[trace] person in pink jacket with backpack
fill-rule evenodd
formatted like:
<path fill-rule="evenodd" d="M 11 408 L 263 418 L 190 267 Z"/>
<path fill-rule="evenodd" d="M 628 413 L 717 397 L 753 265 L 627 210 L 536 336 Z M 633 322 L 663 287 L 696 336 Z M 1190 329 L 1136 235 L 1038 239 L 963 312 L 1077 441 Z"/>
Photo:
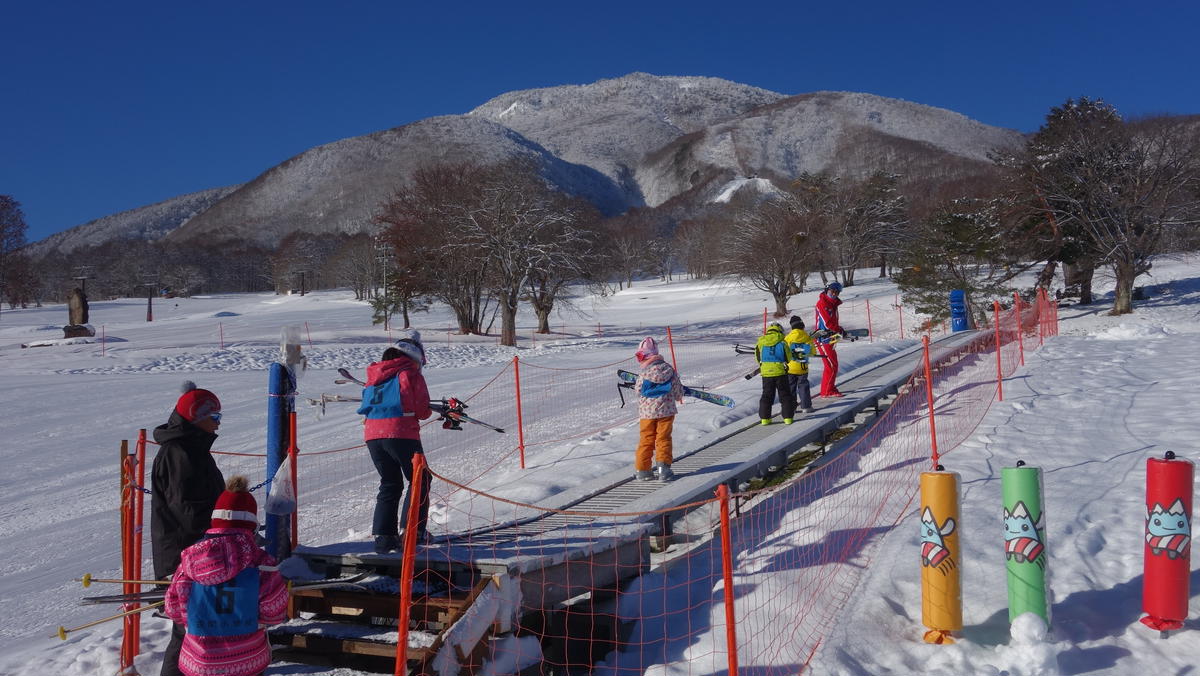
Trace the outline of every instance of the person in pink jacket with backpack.
<path fill-rule="evenodd" d="M 398 340 L 382 354 L 382 360 L 368 366 L 362 406 L 356 411 L 364 417 L 364 439 L 380 478 L 373 519 L 374 552 L 384 555 L 401 547 L 400 530 L 406 527 L 413 483 L 413 459 L 416 454 L 423 454 L 419 423 L 432 415 L 427 385 L 421 371 L 426 359 L 419 331 L 408 329 L 402 331 Z M 422 485 L 418 487 L 420 504 L 417 527 L 418 541 L 425 540 L 431 478 L 425 473 Z M 402 494 L 407 482 L 409 494 Z"/>
<path fill-rule="evenodd" d="M 255 676 L 263 673 L 271 659 L 271 652 L 264 626 L 283 622 L 286 618 L 288 594 L 284 580 L 276 568 L 276 561 L 256 544 L 254 535 L 257 524 L 257 507 L 255 499 L 248 491 L 246 477 L 236 476 L 229 480 L 212 513 L 211 526 L 199 541 L 184 550 L 165 597 L 165 614 L 186 630 L 178 660 L 178 669 L 186 676 Z"/>
<path fill-rule="evenodd" d="M 635 478 L 639 480 L 650 480 L 669 481 L 675 477 L 671 467 L 673 460 L 672 428 L 677 409 L 677 403 L 683 400 L 683 387 L 675 371 L 661 356 L 653 337 L 646 337 L 640 344 L 635 356 L 641 369 L 633 387 L 639 396 L 638 412 L 640 421 L 640 438 L 635 453 Z M 653 471 L 651 467 L 651 452 L 654 456 Z"/>

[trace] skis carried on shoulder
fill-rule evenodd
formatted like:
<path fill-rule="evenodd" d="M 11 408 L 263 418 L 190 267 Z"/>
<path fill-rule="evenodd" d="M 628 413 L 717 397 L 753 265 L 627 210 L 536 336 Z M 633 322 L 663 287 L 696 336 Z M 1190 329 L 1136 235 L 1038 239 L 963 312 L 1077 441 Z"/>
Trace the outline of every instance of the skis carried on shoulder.
<path fill-rule="evenodd" d="M 736 405 L 733 399 L 725 395 L 713 393 L 703 389 L 686 386 L 683 386 L 684 394 L 704 401 L 729 408 L 733 408 Z M 636 373 L 620 369 L 618 369 L 617 374 L 622 386 L 632 387 L 638 377 Z M 624 403 L 623 394 L 622 401 Z"/>
<path fill-rule="evenodd" d="M 352 397 L 336 394 L 323 394 L 318 398 L 306 397 L 307 403 L 317 409 L 317 419 L 322 418 L 326 412 L 326 404 L 332 402 L 362 402 L 361 397 Z"/>
<path fill-rule="evenodd" d="M 337 369 L 338 374 L 343 378 L 333 381 L 338 384 L 344 384 L 353 383 L 365 387 L 366 383 L 352 375 L 345 367 Z"/>
<path fill-rule="evenodd" d="M 129 594 L 114 594 L 83 597 L 80 602 L 83 605 L 109 604 L 112 603 L 147 603 L 165 600 L 166 588 L 159 589 L 150 590 Z"/>
<path fill-rule="evenodd" d="M 504 429 L 483 421 L 474 418 L 465 414 L 464 410 L 468 407 L 465 403 L 455 398 L 432 400 L 430 404 L 431 409 L 438 413 L 444 429 L 461 430 L 461 423 L 466 422 L 482 426 L 500 433 L 504 433 Z"/>
<path fill-rule="evenodd" d="M 151 603 L 165 600 L 166 586 L 160 588 L 129 594 L 117 594 L 90 596 L 81 599 L 81 604 L 86 605 L 139 603 Z M 292 589 L 316 589 L 334 587 L 345 585 L 354 585 L 366 579 L 372 573 L 368 572 L 362 572 L 347 577 L 304 581 L 296 581 L 292 583 Z"/>
<path fill-rule="evenodd" d="M 462 423 L 470 423 L 490 429 L 498 433 L 505 433 L 504 429 L 473 417 L 466 414 L 467 404 L 461 400 L 453 397 L 430 400 L 430 406 L 433 411 L 439 414 L 443 429 L 462 431 Z M 323 394 L 320 399 L 308 398 L 311 405 L 320 407 L 320 414 L 324 414 L 326 402 L 362 402 L 361 397 L 355 397 L 340 395 Z M 352 383 L 366 387 L 366 383 L 354 376 L 346 368 L 339 368 L 337 371 L 341 378 L 334 380 L 338 384 L 347 384 Z"/>

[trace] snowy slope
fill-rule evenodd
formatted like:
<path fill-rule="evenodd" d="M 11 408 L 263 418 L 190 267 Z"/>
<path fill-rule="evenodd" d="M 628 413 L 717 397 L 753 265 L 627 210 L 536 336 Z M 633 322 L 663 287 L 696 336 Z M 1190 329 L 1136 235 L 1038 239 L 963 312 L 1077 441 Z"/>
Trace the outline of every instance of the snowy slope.
<path fill-rule="evenodd" d="M 963 476 L 965 630 L 954 646 L 929 646 L 921 642 L 917 525 L 912 515 L 879 541 L 861 589 L 813 659 L 813 674 L 1067 674 L 1188 673 L 1200 651 L 1197 619 L 1166 641 L 1139 625 L 1141 501 L 1145 459 L 1169 448 L 1194 459 L 1200 344 L 1200 258 L 1156 263 L 1153 295 L 1133 316 L 1108 318 L 1103 307 L 1062 309 L 1062 331 L 1005 384 L 1005 402 L 995 404 L 973 438 L 946 456 L 946 465 Z M 5 469 L 0 484 L 0 675 L 115 673 L 119 628 L 114 622 L 73 634 L 66 644 L 50 637 L 59 625 L 73 626 L 104 616 L 106 608 L 76 606 L 83 591 L 72 579 L 86 573 L 111 576 L 117 572 L 115 460 L 119 441 L 164 421 L 185 377 L 219 393 L 226 412 L 217 449 L 262 451 L 266 364 L 273 360 L 280 326 L 307 323 L 310 369 L 301 382 L 301 392 L 329 391 L 335 367 L 362 368 L 387 344 L 383 330 L 369 325 L 369 311 L 340 292 L 304 296 L 236 295 L 184 299 L 157 304 L 154 323 L 144 322 L 144 301 L 96 302 L 91 321 L 110 338 L 102 355 L 99 344 L 21 349 L 19 343 L 58 336 L 67 314 L 63 306 L 0 313 L 0 459 Z M 672 284 L 642 283 L 609 299 L 579 299 L 591 316 L 561 318 L 567 335 L 533 345 L 526 336 L 517 351 L 525 362 L 573 367 L 612 363 L 630 356 L 643 332 L 658 333 L 663 322 L 728 331 L 731 338 L 754 328 L 767 301 L 759 292 L 683 280 Z M 1020 459 L 1045 468 L 1055 625 L 1044 639 L 1031 627 L 1008 636 L 1002 557 L 996 556 L 999 469 Z M 629 463 L 636 430 L 628 425 L 540 450 L 524 472 L 507 464 L 479 478 L 479 487 L 531 503 Z M 429 380 L 432 392 L 471 393 L 496 374 L 515 353 L 488 338 L 464 339 L 444 333 L 451 317 L 437 309 L 416 319 L 430 348 Z M 339 508 L 305 512 L 300 532 L 333 540 L 366 539 L 374 485 L 371 469 L 358 457 L 363 473 L 345 476 L 313 500 Z M 351 417 L 329 416 L 319 421 L 303 418 L 301 435 L 308 450 L 354 446 L 361 437 Z M 696 437 L 724 422 L 710 405 L 684 405 L 676 425 L 676 443 Z M 156 673 L 166 637 L 164 620 L 145 619 L 141 673 Z M 476 466 L 502 457 L 507 448 L 481 448 L 468 458 L 431 449 L 430 461 L 438 467 Z M 875 280 L 846 290 L 849 304 L 871 296 L 882 308 L 895 292 L 889 283 Z M 885 347 L 859 343 L 842 348 L 844 371 L 878 356 Z M 757 384 L 739 378 L 721 390 L 744 403 L 756 398 Z M 221 460 L 223 469 L 262 474 L 252 461 Z M 741 373 L 744 362 L 716 362 L 695 367 Z M 814 293 L 796 297 L 791 304 L 810 314 Z M 435 510 L 434 531 L 455 526 Z M 288 667 L 288 673 L 335 673 L 318 668 Z M 584 329 L 599 322 L 606 328 L 601 338 Z M 724 637 L 708 635 L 698 640 L 720 646 Z"/>

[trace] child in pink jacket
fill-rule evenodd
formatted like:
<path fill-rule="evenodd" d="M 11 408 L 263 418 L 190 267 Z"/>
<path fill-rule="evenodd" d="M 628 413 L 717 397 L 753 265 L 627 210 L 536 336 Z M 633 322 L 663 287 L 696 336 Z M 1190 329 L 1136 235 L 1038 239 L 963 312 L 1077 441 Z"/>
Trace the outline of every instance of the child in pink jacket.
<path fill-rule="evenodd" d="M 288 596 L 283 578 L 274 568 L 275 560 L 255 544 L 254 533 L 257 523 L 257 502 L 247 490 L 247 478 L 237 475 L 229 480 L 212 513 L 211 526 L 200 541 L 185 549 L 166 595 L 165 612 L 175 622 L 187 628 L 179 658 L 179 670 L 186 676 L 255 676 L 262 673 L 270 663 L 271 653 L 264 626 L 283 622 L 286 616 Z"/>

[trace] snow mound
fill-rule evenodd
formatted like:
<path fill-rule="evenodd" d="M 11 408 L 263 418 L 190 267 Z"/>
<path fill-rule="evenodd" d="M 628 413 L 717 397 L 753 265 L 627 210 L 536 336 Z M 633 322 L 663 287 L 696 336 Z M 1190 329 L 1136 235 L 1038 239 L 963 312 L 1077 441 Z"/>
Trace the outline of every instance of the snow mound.
<path fill-rule="evenodd" d="M 1105 329 L 1093 335 L 1093 339 L 1114 341 L 1133 340 L 1160 339 L 1170 335 L 1162 325 L 1153 325 L 1122 323 L 1116 326 Z"/>

